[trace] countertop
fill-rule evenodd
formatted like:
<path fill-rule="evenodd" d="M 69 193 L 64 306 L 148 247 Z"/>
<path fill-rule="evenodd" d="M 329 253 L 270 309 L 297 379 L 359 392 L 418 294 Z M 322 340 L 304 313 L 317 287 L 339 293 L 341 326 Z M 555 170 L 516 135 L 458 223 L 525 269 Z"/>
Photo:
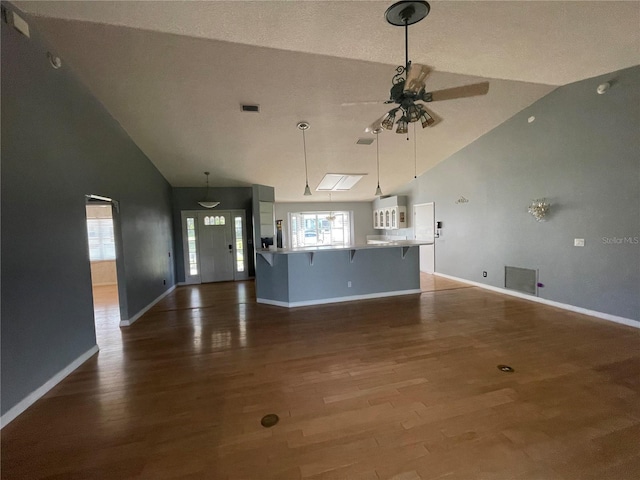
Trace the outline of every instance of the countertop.
<path fill-rule="evenodd" d="M 346 246 L 315 246 L 294 248 L 262 249 L 255 250 L 257 254 L 285 254 L 310 253 L 330 251 L 359 250 L 371 249 L 407 247 L 412 247 L 424 245 L 432 245 L 434 242 L 418 241 L 404 240 L 402 241 L 391 241 L 386 243 L 366 244 L 357 244 Z"/>

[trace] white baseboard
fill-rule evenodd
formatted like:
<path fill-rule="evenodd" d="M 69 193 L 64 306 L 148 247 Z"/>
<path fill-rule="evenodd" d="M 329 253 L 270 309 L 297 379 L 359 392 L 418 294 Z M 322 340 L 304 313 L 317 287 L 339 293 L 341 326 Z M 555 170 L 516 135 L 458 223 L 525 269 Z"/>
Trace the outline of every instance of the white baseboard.
<path fill-rule="evenodd" d="M 130 318 L 125 320 L 121 320 L 119 324 L 121 327 L 125 326 L 129 326 L 133 324 L 137 320 L 149 310 L 157 303 L 170 293 L 176 288 L 176 284 L 164 292 L 154 300 Z"/>
<path fill-rule="evenodd" d="M 295 302 L 286 302 L 260 298 L 256 299 L 257 303 L 267 304 L 272 305 L 290 308 L 335 303 L 346 302 L 351 301 L 403 295 L 414 294 L 421 294 L 421 289 L 412 289 L 408 290 L 375 293 L 358 295 L 311 300 Z"/>
<path fill-rule="evenodd" d="M 0 417 L 0 428 L 3 428 L 17 417 L 54 387 L 91 357 L 99 351 L 98 345 L 95 345 L 78 357 L 51 378 L 41 386 L 31 393 Z"/>
<path fill-rule="evenodd" d="M 468 284 L 492 291 L 547 305 L 582 314 L 629 326 L 636 328 L 640 328 L 640 322 L 635 320 L 609 314 L 602 312 L 587 309 L 542 298 L 515 291 L 489 285 L 441 273 L 435 272 L 434 275 Z"/>

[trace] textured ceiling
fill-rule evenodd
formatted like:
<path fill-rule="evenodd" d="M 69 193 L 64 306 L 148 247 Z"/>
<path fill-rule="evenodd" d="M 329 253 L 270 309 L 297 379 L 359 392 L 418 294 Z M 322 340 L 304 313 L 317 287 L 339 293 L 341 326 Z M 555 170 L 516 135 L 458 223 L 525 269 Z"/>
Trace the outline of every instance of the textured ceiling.
<path fill-rule="evenodd" d="M 41 16 L 35 22 L 61 56 L 174 186 L 198 186 L 204 183 L 203 171 L 210 169 L 212 186 L 229 186 L 259 183 L 275 186 L 277 201 L 327 200 L 326 192 L 303 198 L 304 172 L 301 132 L 294 126 L 302 119 L 312 124 L 307 136 L 310 186 L 314 188 L 325 173 L 369 173 L 351 192 L 333 193 L 333 200 L 371 200 L 375 189 L 375 146 L 355 145 L 357 138 L 367 136 L 362 129 L 387 110 L 385 104 L 341 107 L 341 103 L 387 99 L 395 64 L 403 63 L 403 30 L 387 25 L 382 16 L 389 2 L 108 2 L 15 2 L 18 7 Z M 436 67 L 427 84 L 431 90 L 490 80 L 488 96 L 433 103 L 430 107 L 445 120 L 430 129 L 417 129 L 417 169 L 419 175 L 551 91 L 555 86 L 639 63 L 639 2 L 432 2 L 432 13 L 422 22 L 410 28 L 410 59 Z M 414 173 L 413 139 L 385 131 L 380 137 L 381 186 L 387 193 L 412 180 Z M 240 112 L 240 103 L 260 103 L 260 114 Z"/>

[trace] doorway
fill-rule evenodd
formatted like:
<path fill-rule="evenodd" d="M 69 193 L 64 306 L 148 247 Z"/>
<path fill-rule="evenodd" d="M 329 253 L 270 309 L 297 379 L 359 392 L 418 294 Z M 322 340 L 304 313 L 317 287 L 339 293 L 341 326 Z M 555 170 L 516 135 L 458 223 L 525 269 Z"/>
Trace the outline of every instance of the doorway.
<path fill-rule="evenodd" d="M 245 219 L 246 215 L 244 210 L 231 210 L 227 211 L 182 211 L 182 223 L 185 283 L 190 284 L 243 280 L 248 279 Z"/>
<path fill-rule="evenodd" d="M 431 245 L 422 245 L 419 247 L 420 253 L 420 272 L 433 274 L 435 271 L 435 206 L 433 202 L 429 203 L 419 204 L 414 205 L 414 237 L 416 241 L 422 241 L 431 242 Z"/>
<path fill-rule="evenodd" d="M 120 339 L 119 327 L 121 316 L 117 261 L 117 231 L 114 218 L 114 202 L 109 198 L 93 195 L 87 195 L 86 210 L 86 219 L 93 299 L 96 339 L 99 345 L 104 346 Z"/>

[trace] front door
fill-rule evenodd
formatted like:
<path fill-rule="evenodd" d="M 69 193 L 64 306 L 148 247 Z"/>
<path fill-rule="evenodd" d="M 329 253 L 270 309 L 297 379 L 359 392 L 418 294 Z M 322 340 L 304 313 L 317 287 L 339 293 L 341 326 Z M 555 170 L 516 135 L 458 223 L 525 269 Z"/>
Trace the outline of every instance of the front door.
<path fill-rule="evenodd" d="M 235 280 L 234 279 L 233 230 L 230 213 L 217 212 L 215 215 L 210 212 L 198 212 L 198 243 L 200 255 L 201 281 L 203 283 Z"/>

